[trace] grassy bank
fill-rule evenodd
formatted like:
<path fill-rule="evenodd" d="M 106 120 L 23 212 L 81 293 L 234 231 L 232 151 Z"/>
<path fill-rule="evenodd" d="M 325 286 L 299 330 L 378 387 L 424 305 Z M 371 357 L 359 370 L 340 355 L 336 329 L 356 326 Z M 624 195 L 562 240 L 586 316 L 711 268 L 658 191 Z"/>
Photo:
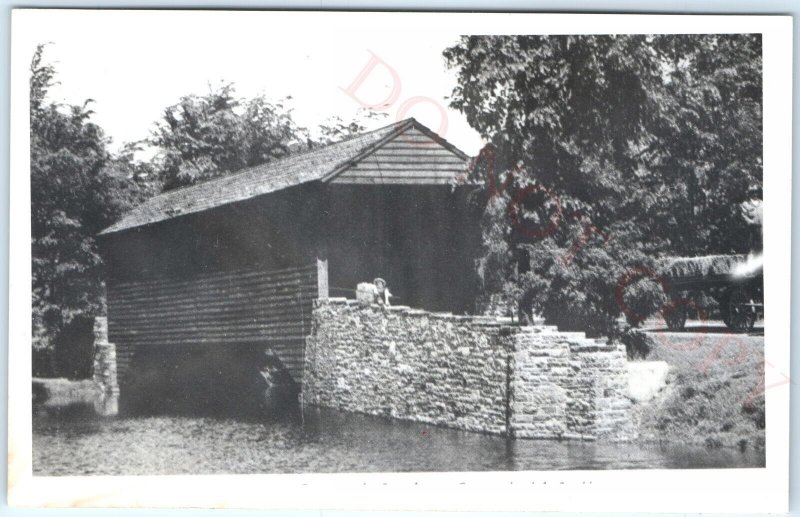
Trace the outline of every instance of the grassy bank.
<path fill-rule="evenodd" d="M 56 412 L 85 407 L 92 407 L 99 395 L 98 388 L 92 380 L 70 380 L 62 378 L 33 378 L 32 385 L 33 407 L 35 411 Z"/>
<path fill-rule="evenodd" d="M 763 377 L 763 336 L 693 332 L 677 333 L 655 331 L 647 333 L 648 352 L 645 359 L 666 361 L 670 367 L 667 388 L 651 403 L 637 407 L 637 415 L 643 440 L 702 445 L 709 447 L 729 447 L 763 449 L 765 440 L 764 420 L 765 414 L 764 396 L 760 381 Z"/>

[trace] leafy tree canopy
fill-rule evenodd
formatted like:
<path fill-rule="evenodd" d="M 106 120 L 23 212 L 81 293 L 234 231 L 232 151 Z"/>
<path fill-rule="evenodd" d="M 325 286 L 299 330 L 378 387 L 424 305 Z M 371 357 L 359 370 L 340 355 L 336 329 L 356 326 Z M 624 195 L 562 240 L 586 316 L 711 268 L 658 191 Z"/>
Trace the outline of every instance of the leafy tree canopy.
<path fill-rule="evenodd" d="M 180 187 L 227 174 L 245 167 L 264 163 L 287 156 L 292 148 L 306 144 L 307 132 L 293 121 L 290 110 L 285 105 L 284 100 L 273 103 L 261 96 L 246 100 L 236 98 L 233 84 L 225 84 L 203 96 L 192 95 L 184 97 L 176 104 L 165 109 L 162 118 L 157 124 L 149 143 L 157 147 L 158 153 L 156 168 L 164 190 Z"/>
<path fill-rule="evenodd" d="M 367 123 L 375 121 L 384 121 L 389 115 L 385 112 L 377 112 L 369 110 L 365 108 L 359 108 L 359 110 L 354 118 L 348 123 L 338 116 L 331 117 L 318 126 L 318 135 L 312 142 L 310 138 L 310 146 L 324 146 L 344 139 L 353 136 L 359 135 L 367 130 Z"/>
<path fill-rule="evenodd" d="M 30 69 L 30 132 L 33 322 L 35 345 L 48 348 L 57 333 L 78 314 L 93 315 L 103 312 L 102 265 L 95 240 L 96 233 L 112 223 L 131 202 L 140 199 L 139 189 L 113 167 L 124 158 L 112 158 L 107 149 L 108 140 L 98 126 L 91 122 L 90 100 L 78 106 L 61 105 L 47 100 L 47 95 L 55 80 L 56 72 L 53 66 L 43 60 L 44 46 L 39 44 L 34 54 Z"/>
<path fill-rule="evenodd" d="M 202 96 L 194 95 L 185 96 L 176 104 L 166 108 L 147 143 L 155 147 L 158 153 L 152 165 L 164 191 L 225 175 L 249 167 L 285 157 L 292 153 L 327 144 L 365 131 L 365 123 L 385 115 L 362 111 L 351 122 L 345 122 L 339 117 L 333 117 L 324 122 L 314 132 L 295 123 L 289 103 L 291 96 L 273 103 L 262 95 L 249 99 L 237 98 L 234 84 L 226 83 Z"/>
<path fill-rule="evenodd" d="M 615 296 L 615 287 L 630 268 L 646 268 L 658 254 L 744 253 L 754 245 L 741 204 L 761 197 L 762 157 L 761 41 L 759 35 L 637 36 L 507 36 L 465 37 L 443 53 L 447 63 L 458 72 L 451 103 L 491 144 L 476 162 L 472 174 L 489 181 L 481 199 L 488 207 L 484 215 L 484 254 L 478 269 L 484 272 L 485 309 L 499 299 L 508 304 L 524 303 L 550 318 L 606 334 L 626 304 Z M 659 296 L 640 292 L 634 299 L 655 302 Z M 633 281 L 630 289 L 642 288 Z"/>

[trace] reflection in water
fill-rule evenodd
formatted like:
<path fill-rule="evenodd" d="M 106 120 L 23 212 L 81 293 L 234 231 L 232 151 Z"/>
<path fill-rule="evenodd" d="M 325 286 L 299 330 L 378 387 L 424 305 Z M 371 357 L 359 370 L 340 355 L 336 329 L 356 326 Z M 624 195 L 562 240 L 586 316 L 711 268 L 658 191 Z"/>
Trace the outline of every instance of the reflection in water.
<path fill-rule="evenodd" d="M 37 475 L 100 474 L 185 474 L 242 473 L 536 470 L 591 469 L 764 467 L 764 452 L 670 446 L 518 440 L 440 428 L 414 423 L 312 408 L 301 418 L 269 422 L 257 419 L 219 419 L 202 417 L 162 416 L 103 419 L 80 413 L 34 415 L 33 470 Z"/>

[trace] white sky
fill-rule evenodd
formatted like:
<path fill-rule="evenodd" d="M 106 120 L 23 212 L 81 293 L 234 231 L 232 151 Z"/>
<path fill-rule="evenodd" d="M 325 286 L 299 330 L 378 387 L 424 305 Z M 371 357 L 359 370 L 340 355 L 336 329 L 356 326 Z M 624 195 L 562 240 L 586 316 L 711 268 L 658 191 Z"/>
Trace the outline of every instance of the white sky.
<path fill-rule="evenodd" d="M 456 33 L 428 31 L 414 32 L 349 26 L 337 27 L 331 18 L 300 28 L 271 13 L 244 13 L 196 12 L 192 13 L 111 11 L 101 12 L 60 11 L 39 21 L 34 34 L 26 34 L 31 56 L 37 42 L 51 42 L 44 56 L 56 66 L 59 84 L 51 89 L 51 99 L 74 104 L 93 98 L 94 119 L 113 140 L 112 149 L 117 149 L 125 142 L 146 138 L 164 108 L 177 102 L 182 95 L 203 93 L 222 82 L 234 82 L 239 96 L 248 97 L 261 93 L 274 100 L 291 95 L 296 123 L 312 129 L 334 114 L 349 123 L 362 105 L 342 91 L 351 85 L 375 55 L 396 71 L 396 81 L 385 66 L 378 65 L 367 75 L 355 96 L 372 105 L 388 98 L 394 88 L 400 89 L 398 99 L 385 110 L 389 116 L 370 125 L 379 127 L 411 115 L 472 156 L 478 152 L 483 142 L 461 114 L 446 107 L 456 79 L 445 67 L 441 51 L 456 41 Z M 416 97 L 426 97 L 422 102 L 408 101 Z"/>

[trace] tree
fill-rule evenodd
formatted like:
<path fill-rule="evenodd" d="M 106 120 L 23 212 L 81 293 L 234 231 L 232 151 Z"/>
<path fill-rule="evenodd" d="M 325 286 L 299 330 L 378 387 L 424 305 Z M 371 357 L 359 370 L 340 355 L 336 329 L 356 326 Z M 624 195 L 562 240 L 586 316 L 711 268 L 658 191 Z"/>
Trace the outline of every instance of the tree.
<path fill-rule="evenodd" d="M 443 53 L 448 64 L 458 70 L 451 105 L 465 114 L 471 126 L 492 144 L 474 166 L 474 179 L 488 180 L 482 200 L 486 205 L 483 257 L 478 266 L 484 273 L 485 299 L 505 299 L 505 303 L 540 312 L 553 321 L 598 333 L 613 333 L 613 320 L 625 310 L 626 299 L 638 299 L 637 306 L 653 305 L 660 299 L 642 277 L 625 285 L 632 293 L 617 297 L 618 282 L 633 270 L 650 271 L 659 255 L 745 252 L 749 244 L 739 203 L 761 196 L 761 76 L 760 37 L 756 35 L 636 36 L 507 36 L 465 37 Z M 499 268 L 500 278 L 487 278 L 487 261 Z"/>
<path fill-rule="evenodd" d="M 338 116 L 331 117 L 318 126 L 318 132 L 319 136 L 314 139 L 309 139 L 309 146 L 312 147 L 328 145 L 335 142 L 360 134 L 367 130 L 366 124 L 372 121 L 378 121 L 383 120 L 388 117 L 388 113 L 384 112 L 376 112 L 364 108 L 360 108 L 353 120 L 348 123 L 344 122 L 342 118 Z"/>
<path fill-rule="evenodd" d="M 51 347 L 55 336 L 78 315 L 93 316 L 104 312 L 104 300 L 101 262 L 94 236 L 113 222 L 127 205 L 130 186 L 107 170 L 111 158 L 107 149 L 107 140 L 100 128 L 91 121 L 90 100 L 79 106 L 65 106 L 47 101 L 47 94 L 55 79 L 56 72 L 53 66 L 43 60 L 44 45 L 39 45 L 34 54 L 30 69 L 30 131 L 33 321 L 34 344 L 38 349 Z"/>
<path fill-rule="evenodd" d="M 664 70 L 662 90 L 657 99 L 662 106 L 662 115 L 655 122 L 653 143 L 648 150 L 648 166 L 661 186 L 672 186 L 673 196 L 657 197 L 653 212 L 661 216 L 652 219 L 657 231 L 667 236 L 673 251 L 680 254 L 711 253 L 740 253 L 748 251 L 750 244 L 746 220 L 742 215 L 741 204 L 762 198 L 762 147 L 763 139 L 762 116 L 762 64 L 760 35 L 711 35 L 702 37 L 679 35 L 653 39 L 653 45 Z"/>
<path fill-rule="evenodd" d="M 155 165 L 150 161 L 144 161 L 136 159 L 136 154 L 145 150 L 142 142 L 130 142 L 123 145 L 117 153 L 111 155 L 105 166 L 104 172 L 116 180 L 121 187 L 115 192 L 119 197 L 120 205 L 127 207 L 132 207 L 161 192 L 162 188 Z"/>
<path fill-rule="evenodd" d="M 282 101 L 273 104 L 262 95 L 246 101 L 235 97 L 235 87 L 231 84 L 225 84 L 203 96 L 191 95 L 183 97 L 178 103 L 165 109 L 162 120 L 158 122 L 149 143 L 158 149 L 156 169 L 164 191 L 228 174 L 243 168 L 264 163 L 287 156 L 292 148 L 306 145 L 308 132 L 296 125 L 291 116 L 291 112 Z"/>

